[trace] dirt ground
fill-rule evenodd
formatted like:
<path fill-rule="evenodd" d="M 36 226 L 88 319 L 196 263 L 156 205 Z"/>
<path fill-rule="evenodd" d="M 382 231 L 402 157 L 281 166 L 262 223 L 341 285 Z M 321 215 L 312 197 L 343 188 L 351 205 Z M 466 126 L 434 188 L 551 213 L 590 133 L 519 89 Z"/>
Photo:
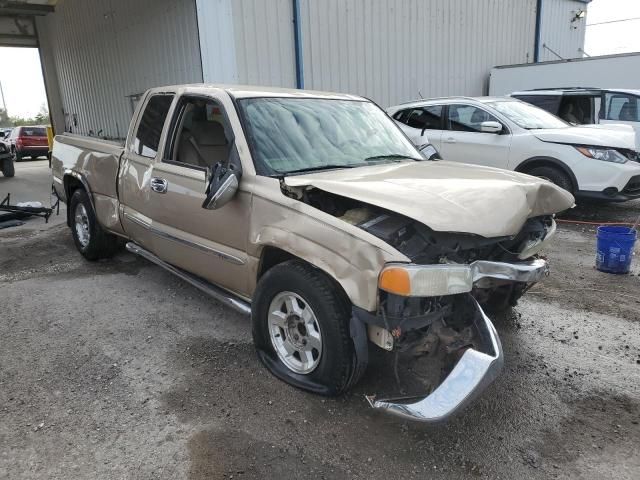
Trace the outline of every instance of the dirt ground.
<path fill-rule="evenodd" d="M 533 288 L 515 309 L 494 320 L 505 350 L 505 369 L 479 400 L 446 425 L 430 426 L 404 421 L 369 410 L 363 395 L 370 392 L 376 372 L 370 371 L 352 393 L 332 400 L 301 392 L 276 380 L 260 366 L 252 348 L 249 320 L 217 304 L 197 290 L 147 262 L 124 252 L 107 262 L 87 263 L 75 250 L 69 230 L 58 218 L 46 226 L 37 218 L 16 229 L 0 230 L 0 478 L 69 479 L 225 479 L 306 478 L 566 479 L 640 479 L 640 259 L 631 275 L 611 276 L 593 269 L 595 232 L 590 225 L 562 223 L 553 246 L 547 252 L 553 275 Z M 566 221 L 630 221 L 640 213 L 640 201 L 621 205 L 580 207 L 562 217 Z M 48 178 L 38 166 L 19 164 L 14 186 L 35 188 Z M 9 184 L 0 182 L 0 195 Z"/>

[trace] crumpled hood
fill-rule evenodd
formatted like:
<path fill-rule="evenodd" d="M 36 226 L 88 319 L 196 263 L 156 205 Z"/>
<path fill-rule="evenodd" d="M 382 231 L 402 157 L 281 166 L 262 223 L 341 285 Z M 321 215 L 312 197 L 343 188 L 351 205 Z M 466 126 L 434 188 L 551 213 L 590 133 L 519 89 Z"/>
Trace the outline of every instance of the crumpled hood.
<path fill-rule="evenodd" d="M 546 142 L 579 145 L 597 146 L 638 150 L 635 133 L 632 127 L 620 125 L 590 125 L 578 126 L 556 129 L 545 129 L 531 130 L 531 133 L 539 139 Z"/>
<path fill-rule="evenodd" d="M 573 206 L 575 200 L 571 194 L 547 181 L 530 176 L 500 169 L 443 161 L 425 162 L 407 162 L 327 171 L 310 174 L 285 177 L 285 184 L 291 187 L 313 186 L 321 190 L 353 199 L 399 213 L 422 223 L 435 231 L 457 232 L 475 234 L 489 238 L 516 235 L 528 218 L 563 211 Z"/>

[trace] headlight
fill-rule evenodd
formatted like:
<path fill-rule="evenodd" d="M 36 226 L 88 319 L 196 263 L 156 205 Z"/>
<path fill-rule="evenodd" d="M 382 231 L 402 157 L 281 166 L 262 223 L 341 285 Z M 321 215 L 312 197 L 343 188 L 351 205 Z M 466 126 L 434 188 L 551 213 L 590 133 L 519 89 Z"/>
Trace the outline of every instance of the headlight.
<path fill-rule="evenodd" d="M 519 259 L 527 259 L 540 252 L 547 242 L 555 235 L 556 231 L 556 223 L 554 220 L 552 224 L 548 229 L 544 237 L 541 238 L 531 239 L 526 242 L 518 256 Z"/>
<path fill-rule="evenodd" d="M 626 163 L 628 159 L 617 151 L 612 149 L 601 148 L 587 147 L 575 147 L 579 152 L 588 157 L 598 160 L 622 164 Z"/>
<path fill-rule="evenodd" d="M 403 296 L 411 296 L 424 297 L 450 295 L 469 292 L 473 289 L 473 277 L 471 268 L 467 265 L 458 265 L 422 265 L 418 266 L 406 265 L 390 265 L 381 272 L 379 279 L 379 288 L 387 292 Z"/>

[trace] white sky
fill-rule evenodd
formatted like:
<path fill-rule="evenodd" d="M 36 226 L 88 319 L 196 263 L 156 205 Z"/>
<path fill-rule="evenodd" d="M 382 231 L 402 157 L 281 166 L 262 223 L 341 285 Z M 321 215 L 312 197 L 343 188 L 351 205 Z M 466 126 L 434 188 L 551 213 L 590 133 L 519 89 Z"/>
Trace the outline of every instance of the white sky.
<path fill-rule="evenodd" d="M 584 50 L 591 56 L 640 51 L 640 0 L 593 0 L 588 6 L 586 38 Z M 9 114 L 16 116 L 31 117 L 37 114 L 42 104 L 46 102 L 45 92 L 37 49 L 0 47 L 0 77 Z M 625 19 L 635 19 L 619 22 L 601 24 L 607 22 Z"/>
<path fill-rule="evenodd" d="M 594 0 L 588 5 L 587 14 L 587 27 L 584 51 L 592 56 L 618 53 L 635 52 L 640 52 L 640 0 Z M 628 19 L 625 21 L 616 21 Z"/>
<path fill-rule="evenodd" d="M 38 52 L 36 48 L 14 48 L 0 47 L 0 78 L 9 115 L 13 116 L 32 117 L 38 113 L 42 104 L 47 102 Z M 2 100 L 0 97 L 0 108 Z"/>

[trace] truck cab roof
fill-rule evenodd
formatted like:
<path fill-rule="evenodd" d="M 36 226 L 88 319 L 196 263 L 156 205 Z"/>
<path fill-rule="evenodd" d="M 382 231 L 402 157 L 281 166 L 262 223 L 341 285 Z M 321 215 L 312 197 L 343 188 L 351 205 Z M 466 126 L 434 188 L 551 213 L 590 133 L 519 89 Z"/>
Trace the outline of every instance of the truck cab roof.
<path fill-rule="evenodd" d="M 251 98 L 277 97 L 282 98 L 310 98 L 359 101 L 369 101 L 362 97 L 355 95 L 330 92 L 284 88 L 241 85 L 217 84 L 210 84 L 200 83 L 198 84 L 188 84 L 157 87 L 150 90 L 149 93 L 165 93 L 169 92 L 182 93 L 201 93 L 209 89 L 222 90 L 226 92 L 234 99 Z"/>

